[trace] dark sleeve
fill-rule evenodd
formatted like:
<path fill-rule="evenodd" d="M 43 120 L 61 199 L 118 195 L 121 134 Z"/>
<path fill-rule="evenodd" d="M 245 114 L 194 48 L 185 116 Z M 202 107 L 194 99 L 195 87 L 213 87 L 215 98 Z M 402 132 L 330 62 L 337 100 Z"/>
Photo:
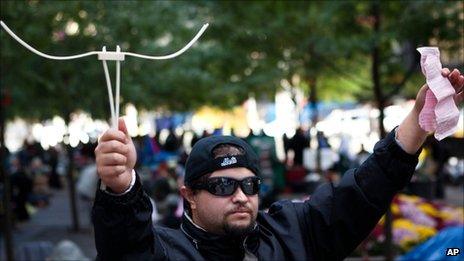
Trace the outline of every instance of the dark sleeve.
<path fill-rule="evenodd" d="M 152 206 L 149 198 L 144 192 L 138 176 L 137 176 L 135 184 L 129 192 L 121 196 L 114 196 L 98 189 L 92 212 L 92 218 L 95 234 L 95 241 L 97 252 L 97 260 L 162 260 L 164 252 L 159 242 L 159 238 L 155 236 L 151 220 Z M 157 243 L 155 247 L 153 243 Z"/>
<path fill-rule="evenodd" d="M 317 260 L 341 260 L 351 253 L 371 231 L 385 212 L 395 194 L 408 183 L 414 172 L 419 152 L 415 155 L 411 155 L 403 151 L 396 143 L 393 130 L 387 137 L 376 144 L 374 152 L 359 168 L 347 171 L 343 176 L 338 185 L 326 184 L 319 187 L 309 200 L 299 206 L 295 205 L 302 228 L 310 233 L 303 233 L 307 246 L 315 255 Z"/>

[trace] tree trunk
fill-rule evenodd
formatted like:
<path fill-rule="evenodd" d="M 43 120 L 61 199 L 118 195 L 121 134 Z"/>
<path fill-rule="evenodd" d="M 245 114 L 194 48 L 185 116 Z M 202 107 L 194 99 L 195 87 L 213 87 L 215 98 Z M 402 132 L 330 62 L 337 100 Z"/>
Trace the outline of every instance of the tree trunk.
<path fill-rule="evenodd" d="M 75 169 L 73 153 L 74 155 L 74 149 L 69 143 L 66 147 L 66 149 L 68 160 L 68 166 L 66 176 L 68 187 L 69 198 L 71 215 L 71 223 L 72 221 L 71 230 L 77 233 L 80 229 L 79 222 L 79 218 L 77 210 L 77 204 L 75 186 L 74 169 Z M 61 94 L 62 99 L 67 100 L 63 109 L 64 112 L 66 125 L 69 126 L 71 119 L 72 108 L 69 107 L 70 101 L 77 98 L 69 91 L 66 91 Z M 70 75 L 67 73 L 62 73 L 61 77 L 65 88 L 62 88 L 62 90 L 66 90 L 70 84 Z"/>
<path fill-rule="evenodd" d="M 80 230 L 78 213 L 77 212 L 77 204 L 74 177 L 74 156 L 73 158 L 74 149 L 71 145 L 67 145 L 69 146 L 66 146 L 67 151 L 68 161 L 67 176 L 66 174 L 67 179 L 69 194 L 71 211 L 72 225 L 72 231 L 77 232 Z M 70 120 L 70 112 L 67 112 L 67 117 L 66 121 L 68 126 L 69 126 Z"/>
<path fill-rule="evenodd" d="M 14 256 L 13 248 L 12 227 L 12 215 L 11 200 L 10 196 L 11 194 L 11 190 L 9 178 L 6 167 L 7 157 L 4 135 L 5 131 L 5 107 L 7 106 L 5 96 L 4 98 L 5 93 L 1 93 L 2 96 L 0 100 L 0 155 L 1 153 L 0 162 L 0 175 L 2 179 L 3 187 L 3 199 L 1 213 L 1 219 L 3 219 L 3 229 L 5 248 L 6 260 L 12 261 Z"/>
<path fill-rule="evenodd" d="M 317 81 L 316 77 L 312 77 L 308 79 L 309 89 L 310 87 L 309 95 L 309 99 L 310 107 L 312 112 L 311 123 L 311 128 L 315 128 L 319 118 L 318 111 L 318 106 L 317 85 Z M 317 143 L 316 154 L 316 164 L 315 169 L 316 173 L 321 173 L 321 153 L 320 146 L 319 142 Z M 317 139 L 317 134 L 316 136 L 316 141 L 319 141 Z"/>
<path fill-rule="evenodd" d="M 69 192 L 70 202 L 71 206 L 72 222 L 72 229 L 74 232 L 78 232 L 80 230 L 78 214 L 77 213 L 77 204 L 75 188 L 74 175 L 74 164 L 73 157 L 74 147 L 73 149 L 70 145 L 68 146 L 67 147 L 67 152 L 69 163 L 67 173 L 67 180 Z"/>
<path fill-rule="evenodd" d="M 308 80 L 308 81 L 310 89 L 309 98 L 310 105 L 313 113 L 312 116 L 311 120 L 312 124 L 312 127 L 316 127 L 315 126 L 318 120 L 318 111 L 317 104 L 318 100 L 317 95 L 317 81 L 315 77 L 313 77 Z"/>
<path fill-rule="evenodd" d="M 374 92 L 377 105 L 379 112 L 378 124 L 379 126 L 380 137 L 383 138 L 387 135 L 384 127 L 384 118 L 385 98 L 382 92 L 380 84 L 380 76 L 379 72 L 380 66 L 380 56 L 379 43 L 380 39 L 379 35 L 380 31 L 380 13 L 379 2 L 375 1 L 372 5 L 372 15 L 374 19 L 374 31 L 375 37 L 371 55 L 372 57 L 372 78 L 374 86 Z M 385 259 L 389 261 L 393 260 L 392 235 L 392 219 L 391 210 L 388 206 L 386 213 L 384 230 L 385 236 Z"/>

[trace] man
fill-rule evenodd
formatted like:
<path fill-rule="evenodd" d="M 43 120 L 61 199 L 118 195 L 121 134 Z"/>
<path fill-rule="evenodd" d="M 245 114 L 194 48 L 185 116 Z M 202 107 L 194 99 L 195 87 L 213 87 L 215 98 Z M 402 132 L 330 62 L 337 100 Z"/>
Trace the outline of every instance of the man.
<path fill-rule="evenodd" d="M 259 171 L 257 157 L 248 144 L 238 138 L 222 136 L 208 137 L 197 142 L 193 148 L 186 165 L 185 184 L 180 190 L 187 204 L 181 228 L 177 230 L 153 226 L 150 221 L 151 205 L 148 196 L 143 192 L 139 179 L 133 170 L 136 160 L 136 153 L 123 121 L 119 120 L 119 130 L 110 129 L 102 136 L 96 149 L 97 166 L 102 185 L 97 194 L 93 211 L 96 245 L 99 259 L 106 260 L 340 260 L 350 254 L 354 249 L 369 233 L 386 210 L 396 192 L 402 189 L 410 179 L 416 166 L 419 150 L 427 135 L 418 125 L 418 115 L 424 103 L 427 86 L 423 85 L 418 94 L 414 108 L 402 123 L 384 139 L 378 142 L 373 153 L 359 168 L 347 171 L 337 186 L 326 184 L 317 189 L 309 201 L 298 203 L 282 201 L 273 204 L 267 212 L 258 211 Z M 464 78 L 457 69 L 451 73 L 446 69 L 441 73 L 450 80 L 456 90 L 455 101 L 459 104 L 464 98 L 463 90 Z"/>

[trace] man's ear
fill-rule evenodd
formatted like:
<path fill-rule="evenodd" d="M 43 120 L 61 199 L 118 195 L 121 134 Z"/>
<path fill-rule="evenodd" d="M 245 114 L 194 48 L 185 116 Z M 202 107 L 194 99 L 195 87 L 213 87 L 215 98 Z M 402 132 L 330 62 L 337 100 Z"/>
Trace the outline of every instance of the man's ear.
<path fill-rule="evenodd" d="M 180 192 L 184 199 L 188 201 L 192 210 L 197 208 L 196 207 L 196 206 L 194 198 L 194 194 L 193 190 L 189 188 L 184 185 L 180 188 Z"/>

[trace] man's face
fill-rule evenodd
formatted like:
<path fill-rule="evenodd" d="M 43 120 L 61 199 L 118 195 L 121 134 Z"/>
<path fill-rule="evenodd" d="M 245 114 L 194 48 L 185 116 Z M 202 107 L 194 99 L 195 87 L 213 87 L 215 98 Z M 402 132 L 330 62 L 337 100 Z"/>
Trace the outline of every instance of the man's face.
<path fill-rule="evenodd" d="M 191 203 L 193 220 L 198 225 L 210 232 L 220 234 L 242 235 L 247 233 L 254 227 L 258 209 L 258 194 L 254 195 L 248 195 L 244 194 L 239 185 L 237 189 L 231 196 L 216 196 L 205 190 L 200 190 L 192 196 L 194 204 Z M 256 176 L 248 168 L 231 168 L 216 171 L 211 174 L 210 178 L 215 177 L 229 177 L 237 180 L 241 180 L 245 178 Z"/>

